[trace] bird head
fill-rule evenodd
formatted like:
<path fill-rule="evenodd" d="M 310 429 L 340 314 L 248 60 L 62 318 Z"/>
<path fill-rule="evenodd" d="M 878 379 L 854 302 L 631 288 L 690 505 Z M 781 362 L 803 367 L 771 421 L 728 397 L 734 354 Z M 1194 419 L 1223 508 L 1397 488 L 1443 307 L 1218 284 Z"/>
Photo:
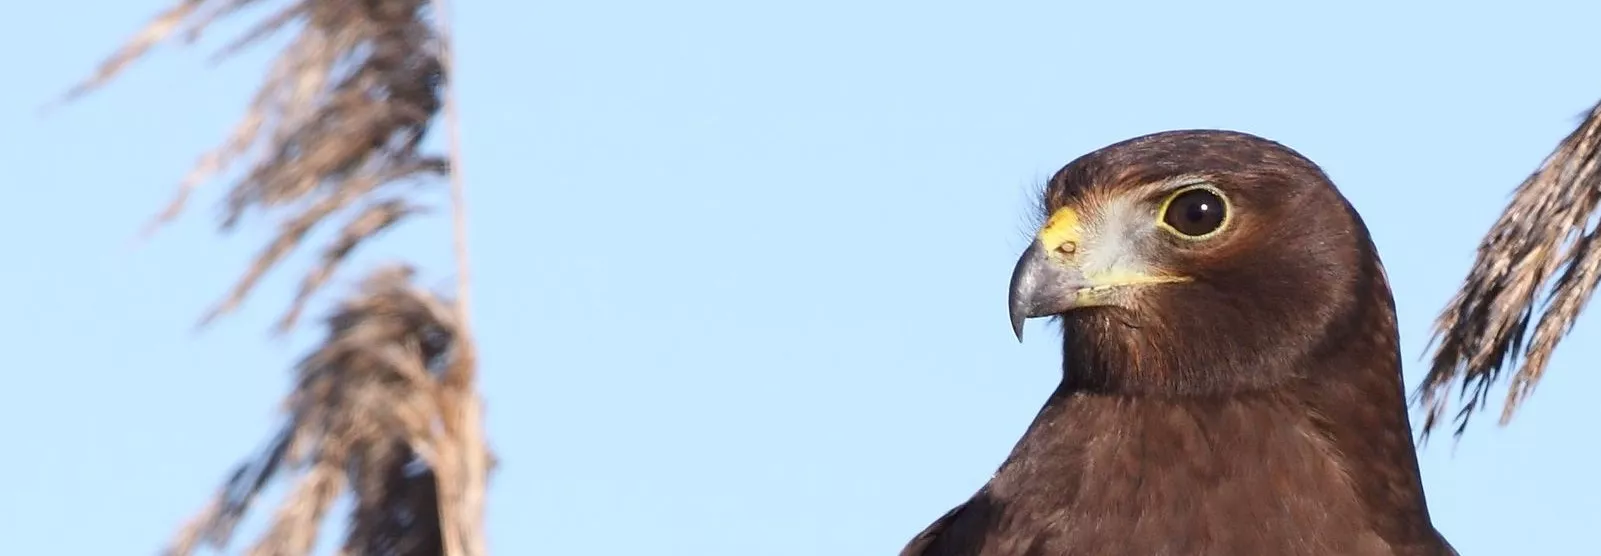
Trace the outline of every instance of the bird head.
<path fill-rule="evenodd" d="M 1170 131 L 1116 143 L 1076 159 L 1054 175 L 1044 193 L 1045 221 L 1014 268 L 1008 301 L 1012 325 L 1020 340 L 1025 319 L 1056 316 L 1062 322 L 1067 373 L 1080 387 L 1173 394 L 1205 394 L 1265 387 L 1294 377 L 1301 361 L 1369 315 L 1356 315 L 1373 294 L 1381 296 L 1385 307 L 1394 307 L 1374 250 L 1360 218 L 1319 167 L 1290 148 L 1252 135 L 1222 131 Z M 1393 308 L 1386 331 L 1393 336 Z"/>

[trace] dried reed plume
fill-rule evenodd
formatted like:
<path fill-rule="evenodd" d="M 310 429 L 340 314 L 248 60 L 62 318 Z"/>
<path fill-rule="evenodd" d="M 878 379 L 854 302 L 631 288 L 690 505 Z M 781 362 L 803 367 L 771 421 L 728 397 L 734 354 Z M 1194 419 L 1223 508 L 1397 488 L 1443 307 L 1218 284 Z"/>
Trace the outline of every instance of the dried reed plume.
<path fill-rule="evenodd" d="M 259 457 L 240 465 L 209 506 L 182 531 L 169 553 L 190 554 L 203 543 L 220 550 L 265 484 L 276 475 L 295 475 L 297 486 L 279 510 L 267 533 L 251 548 L 250 555 L 299 555 L 309 553 L 319 524 L 338 495 L 348 488 L 354 493 L 355 506 L 343 550 L 348 555 L 438 555 L 441 541 L 433 473 L 443 452 L 452 451 L 438 421 L 442 391 L 438 377 L 446 372 L 458 334 L 451 308 L 431 294 L 411 286 L 409 267 L 380 269 L 367 279 L 358 295 L 344 303 L 327 321 L 328 335 L 319 348 L 299 363 L 294 388 L 286 400 L 287 422 Z"/>
<path fill-rule="evenodd" d="M 280 217 L 277 235 L 265 245 L 228 294 L 201 319 L 203 324 L 238 307 L 266 274 L 305 242 L 309 233 L 331 219 L 339 223 L 337 236 L 321 248 L 319 261 L 304 273 L 295 296 L 274 327 L 279 333 L 293 328 L 308 303 L 358 247 L 422 209 L 408 201 L 415 185 L 449 176 L 458 285 L 452 302 L 412 286 L 409 266 L 380 269 L 327 320 L 327 339 L 299 364 L 296 384 L 288 399 L 288 421 L 263 454 L 239 468 L 210 505 L 173 542 L 168 554 L 189 555 L 204 544 L 221 550 L 263 486 L 283 475 L 293 475 L 295 486 L 250 554 L 287 556 L 309 554 L 331 503 L 348 492 L 356 507 L 346 527 L 344 555 L 484 555 L 483 502 L 490 457 L 481 432 L 481 403 L 474 389 L 477 357 L 468 327 L 468 269 L 456 123 L 447 82 L 451 62 L 444 0 L 179 0 L 104 61 L 93 76 L 64 95 L 66 102 L 103 86 L 156 45 L 180 35 L 190 44 L 216 21 L 258 4 L 277 8 L 218 53 L 224 58 L 278 31 L 293 30 L 292 40 L 275 60 L 246 113 L 225 142 L 202 157 L 146 232 L 179 216 L 194 188 L 217 177 L 245 154 L 253 159 L 227 193 L 220 231 L 226 233 L 251 214 Z M 450 156 L 425 153 L 420 145 L 443 109 Z"/>
<path fill-rule="evenodd" d="M 1427 410 L 1423 426 L 1425 437 L 1442 423 L 1453 384 L 1461 380 L 1457 398 L 1465 403 L 1455 414 L 1455 436 L 1461 436 L 1472 414 L 1486 406 L 1492 385 L 1509 369 L 1515 367 L 1500 420 L 1505 425 L 1539 382 L 1559 341 L 1569 332 L 1601 277 L 1601 242 L 1591 221 L 1601 200 L 1601 107 L 1598 103 L 1583 121 L 1515 191 L 1512 201 L 1481 243 L 1476 260 L 1463 286 L 1436 321 L 1432 347 L 1437 347 L 1429 374 L 1414 396 L 1414 402 Z M 1538 320 L 1530 336 L 1529 324 Z"/>

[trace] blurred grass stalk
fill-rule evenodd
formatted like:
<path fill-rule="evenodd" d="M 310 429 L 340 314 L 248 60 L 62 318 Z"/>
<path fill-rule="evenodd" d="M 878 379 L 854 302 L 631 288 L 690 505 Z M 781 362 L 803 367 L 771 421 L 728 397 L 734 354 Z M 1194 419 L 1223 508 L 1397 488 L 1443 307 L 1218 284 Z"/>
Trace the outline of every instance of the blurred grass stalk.
<path fill-rule="evenodd" d="M 298 556 L 311 553 L 332 504 L 347 493 L 353 500 L 341 554 L 484 556 L 484 499 L 492 459 L 483 434 L 481 400 L 476 390 L 477 357 L 469 325 L 469 269 L 457 118 L 450 90 L 452 59 L 447 7 L 442 0 L 177 0 L 103 62 L 92 77 L 66 92 L 64 103 L 101 88 L 160 43 L 178 39 L 191 46 L 210 26 L 247 8 L 266 8 L 266 14 L 216 54 L 223 59 L 282 31 L 293 35 L 267 71 L 246 113 L 225 141 L 201 158 L 145 234 L 179 216 L 194 188 L 216 179 L 243 155 L 253 159 L 227 191 L 219 233 L 229 233 L 246 216 L 278 217 L 278 229 L 230 291 L 202 320 L 202 325 L 239 307 L 264 275 L 304 243 L 309 232 L 330 220 L 340 221 L 338 235 L 320 248 L 319 262 L 305 270 L 295 296 L 273 328 L 280 334 L 294 328 L 307 304 L 359 246 L 425 208 L 412 203 L 420 185 L 449 183 L 457 291 L 449 297 L 414 286 L 413 269 L 403 262 L 377 268 L 325 318 L 326 338 L 297 364 L 295 385 L 285 401 L 286 422 L 263 451 L 236 467 L 209 505 L 178 533 L 165 553 L 186 556 L 205 546 L 221 552 L 263 488 L 276 479 L 293 483 L 268 527 L 250 546 L 251 555 Z M 442 116 L 448 153 L 424 153 L 421 141 Z"/>

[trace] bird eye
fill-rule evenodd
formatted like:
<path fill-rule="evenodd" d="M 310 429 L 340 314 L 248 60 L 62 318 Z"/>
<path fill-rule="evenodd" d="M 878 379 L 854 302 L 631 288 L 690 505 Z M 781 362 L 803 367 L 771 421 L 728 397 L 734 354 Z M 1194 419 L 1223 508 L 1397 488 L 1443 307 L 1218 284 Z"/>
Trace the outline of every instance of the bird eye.
<path fill-rule="evenodd" d="M 1228 220 L 1228 206 L 1220 191 L 1206 186 L 1197 186 L 1182 190 L 1171 196 L 1164 204 L 1162 212 L 1162 223 L 1164 227 L 1187 239 L 1204 239 L 1221 230 Z"/>

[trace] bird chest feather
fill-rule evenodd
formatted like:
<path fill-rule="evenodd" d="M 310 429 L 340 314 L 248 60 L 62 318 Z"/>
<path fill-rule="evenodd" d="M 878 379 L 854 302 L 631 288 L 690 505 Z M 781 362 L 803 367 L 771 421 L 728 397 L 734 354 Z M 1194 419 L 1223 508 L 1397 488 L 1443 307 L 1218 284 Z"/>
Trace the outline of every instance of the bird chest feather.
<path fill-rule="evenodd" d="M 1327 440 L 1292 402 L 1271 395 L 1181 402 L 1076 394 L 1043 413 L 992 482 L 989 495 L 1004 502 L 993 510 L 994 530 L 983 555 L 1131 554 L 1218 555 L 1261 554 L 1383 554 L 1362 547 L 1383 547 L 1368 529 L 1351 479 Z"/>

